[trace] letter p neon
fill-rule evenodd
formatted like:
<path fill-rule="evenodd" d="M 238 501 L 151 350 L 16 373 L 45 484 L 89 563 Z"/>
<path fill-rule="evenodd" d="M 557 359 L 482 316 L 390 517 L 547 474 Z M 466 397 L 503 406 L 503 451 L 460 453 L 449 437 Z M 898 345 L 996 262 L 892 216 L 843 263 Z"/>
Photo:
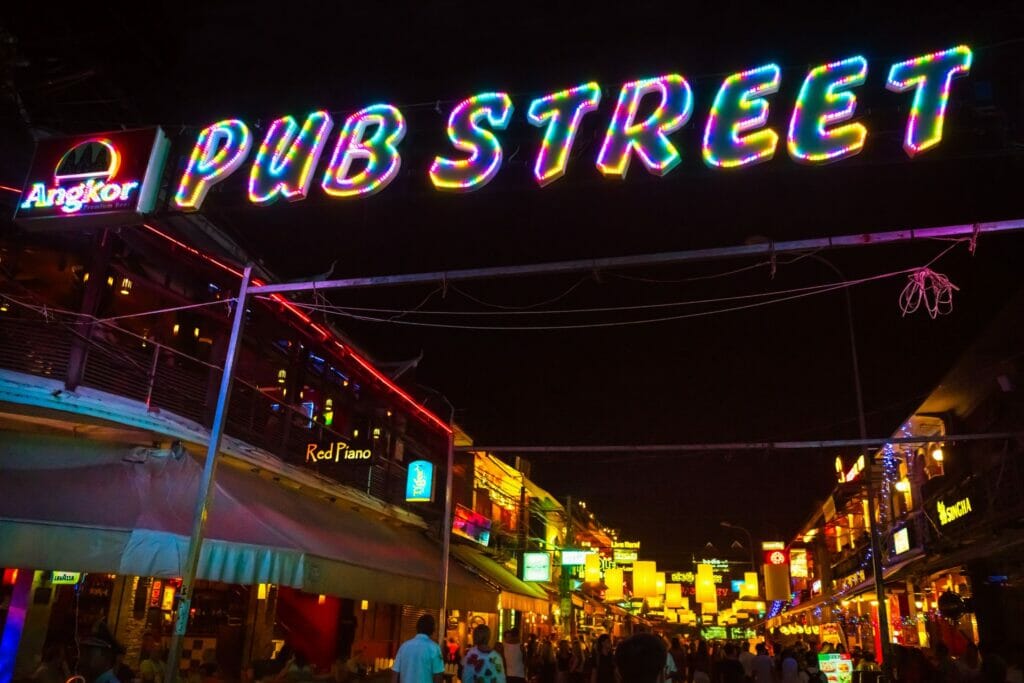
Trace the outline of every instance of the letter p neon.
<path fill-rule="evenodd" d="M 173 201 L 176 207 L 186 210 L 198 210 L 211 186 L 221 181 L 238 168 L 245 160 L 251 148 L 252 138 L 249 129 L 243 121 L 236 119 L 231 119 L 212 124 L 200 132 L 184 172 L 178 184 L 178 188 Z"/>

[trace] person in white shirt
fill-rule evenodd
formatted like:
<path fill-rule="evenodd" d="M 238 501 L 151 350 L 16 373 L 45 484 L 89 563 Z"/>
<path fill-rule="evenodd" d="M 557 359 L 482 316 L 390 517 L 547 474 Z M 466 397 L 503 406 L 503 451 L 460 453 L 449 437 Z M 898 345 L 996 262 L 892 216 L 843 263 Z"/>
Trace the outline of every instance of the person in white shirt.
<path fill-rule="evenodd" d="M 500 651 L 505 662 L 506 672 L 507 683 L 526 683 L 526 673 L 524 651 L 520 639 L 519 627 L 514 627 L 505 632 Z"/>
<path fill-rule="evenodd" d="M 435 629 L 435 622 L 432 615 L 426 613 L 417 620 L 417 635 L 401 644 L 396 655 L 392 669 L 391 683 L 441 683 L 444 666 L 440 648 L 432 639 Z"/>
<path fill-rule="evenodd" d="M 490 647 L 490 628 L 483 623 L 474 628 L 472 635 L 473 646 L 463 657 L 461 683 L 507 683 L 503 658 L 501 653 Z"/>

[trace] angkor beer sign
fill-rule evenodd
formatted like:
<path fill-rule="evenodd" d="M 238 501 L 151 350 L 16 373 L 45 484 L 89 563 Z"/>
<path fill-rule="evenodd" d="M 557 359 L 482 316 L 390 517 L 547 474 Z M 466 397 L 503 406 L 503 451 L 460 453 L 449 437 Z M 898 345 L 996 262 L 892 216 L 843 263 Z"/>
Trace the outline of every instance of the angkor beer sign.
<path fill-rule="evenodd" d="M 101 134 L 46 139 L 39 142 L 15 216 L 19 220 L 38 221 L 71 217 L 93 217 L 98 222 L 108 224 L 120 217 L 130 220 L 153 210 L 164 164 L 168 144 L 161 129 L 150 128 Z"/>
<path fill-rule="evenodd" d="M 172 209 L 199 210 L 210 188 L 248 164 L 248 200 L 257 205 L 306 199 L 315 180 L 324 194 L 341 199 L 365 197 L 385 189 L 396 176 L 402 163 L 401 146 L 407 123 L 398 106 L 376 102 L 336 122 L 327 111 L 315 111 L 299 119 L 289 115 L 273 120 L 256 141 L 251 126 L 241 119 L 221 120 L 200 130 L 183 171 L 173 184 Z M 815 165 L 839 161 L 860 153 L 870 132 L 857 118 L 857 92 L 866 82 L 870 63 L 864 56 L 854 55 L 812 67 L 805 75 L 783 131 L 767 126 L 770 106 L 783 106 L 771 97 L 780 89 L 782 70 L 776 63 L 761 64 L 728 76 L 720 83 L 711 108 L 704 117 L 701 156 L 706 165 L 716 169 L 741 169 L 772 160 L 782 142 L 792 161 Z M 631 80 L 621 86 L 594 163 L 605 178 L 624 179 L 634 159 L 649 173 L 661 176 L 670 172 L 683 158 L 670 137 L 693 119 L 694 93 L 686 77 L 676 72 Z M 463 192 L 481 189 L 499 173 L 503 159 L 502 131 L 507 129 L 517 109 L 508 91 L 480 92 L 460 101 L 448 115 L 447 136 L 453 149 L 440 151 L 423 171 L 437 190 Z M 952 80 L 970 72 L 972 49 L 962 45 L 888 64 L 885 88 L 911 101 L 903 135 L 903 149 L 911 158 L 940 144 Z M 596 111 L 605 93 L 597 82 L 587 82 L 533 99 L 525 107 L 526 122 L 539 129 L 533 165 L 534 180 L 543 187 L 563 177 L 581 120 Z"/>

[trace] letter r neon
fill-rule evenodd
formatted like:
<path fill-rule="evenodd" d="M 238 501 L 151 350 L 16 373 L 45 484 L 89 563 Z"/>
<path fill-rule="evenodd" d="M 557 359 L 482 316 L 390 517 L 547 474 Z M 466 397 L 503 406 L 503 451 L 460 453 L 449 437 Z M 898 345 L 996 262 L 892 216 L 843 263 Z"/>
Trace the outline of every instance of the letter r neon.
<path fill-rule="evenodd" d="M 693 100 L 692 91 L 684 77 L 678 74 L 670 74 L 626 83 L 621 88 L 619 98 L 596 163 L 601 173 L 608 177 L 625 178 L 633 151 L 637 153 L 649 172 L 660 176 L 666 174 L 680 162 L 680 155 L 667 136 L 685 125 L 692 113 Z M 652 92 L 660 95 L 659 105 L 653 113 L 640 123 L 635 122 L 641 100 Z"/>

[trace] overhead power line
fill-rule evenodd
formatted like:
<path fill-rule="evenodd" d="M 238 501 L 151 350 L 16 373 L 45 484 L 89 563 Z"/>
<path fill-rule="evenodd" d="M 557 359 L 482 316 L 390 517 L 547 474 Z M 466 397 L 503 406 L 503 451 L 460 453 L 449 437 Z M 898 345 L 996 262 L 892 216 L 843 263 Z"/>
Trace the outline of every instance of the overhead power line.
<path fill-rule="evenodd" d="M 972 442 L 1024 438 L 1024 432 L 998 432 L 950 435 L 868 438 L 862 439 L 748 441 L 713 443 L 651 444 L 541 445 L 488 445 L 456 446 L 455 450 L 465 452 L 491 452 L 543 454 L 575 454 L 579 455 L 609 453 L 686 453 L 720 451 L 758 451 L 824 449 L 863 447 L 880 447 L 885 445 Z"/>

